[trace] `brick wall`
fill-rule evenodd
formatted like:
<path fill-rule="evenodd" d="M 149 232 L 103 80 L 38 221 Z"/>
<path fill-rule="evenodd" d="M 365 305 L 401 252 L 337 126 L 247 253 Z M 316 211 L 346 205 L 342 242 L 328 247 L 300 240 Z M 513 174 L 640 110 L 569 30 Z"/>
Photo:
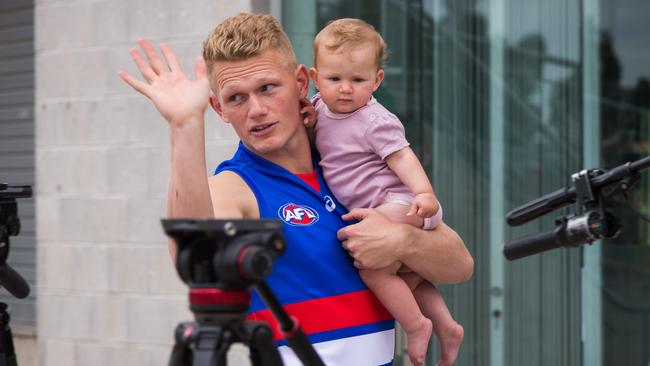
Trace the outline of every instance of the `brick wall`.
<path fill-rule="evenodd" d="M 116 73 L 121 69 L 138 74 L 127 52 L 139 38 L 168 43 L 177 53 L 186 71 L 191 71 L 194 58 L 200 54 L 201 42 L 214 25 L 226 17 L 241 12 L 264 8 L 264 1 L 206 0 L 179 1 L 175 0 L 37 0 L 35 16 L 36 36 L 36 130 L 38 278 L 37 341 L 16 339 L 21 365 L 38 364 L 45 366 L 167 365 L 174 328 L 179 321 L 192 319 L 186 303 L 186 288 L 178 279 L 168 256 L 166 241 L 158 220 L 164 216 L 169 154 L 167 125 L 149 102 L 121 81 Z M 230 127 L 218 120 L 209 108 L 206 129 L 208 171 L 234 151 L 236 138 Z"/>

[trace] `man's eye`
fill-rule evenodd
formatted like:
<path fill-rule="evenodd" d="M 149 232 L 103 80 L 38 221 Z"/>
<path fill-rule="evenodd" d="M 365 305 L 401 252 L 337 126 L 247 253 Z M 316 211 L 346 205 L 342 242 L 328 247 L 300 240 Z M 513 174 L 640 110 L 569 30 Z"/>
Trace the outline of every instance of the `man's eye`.
<path fill-rule="evenodd" d="M 244 97 L 240 94 L 236 94 L 231 96 L 226 99 L 230 102 L 238 102 L 242 100 L 243 98 Z"/>
<path fill-rule="evenodd" d="M 270 84 L 266 84 L 260 88 L 261 92 L 267 92 L 272 90 L 275 86 L 275 85 Z"/>

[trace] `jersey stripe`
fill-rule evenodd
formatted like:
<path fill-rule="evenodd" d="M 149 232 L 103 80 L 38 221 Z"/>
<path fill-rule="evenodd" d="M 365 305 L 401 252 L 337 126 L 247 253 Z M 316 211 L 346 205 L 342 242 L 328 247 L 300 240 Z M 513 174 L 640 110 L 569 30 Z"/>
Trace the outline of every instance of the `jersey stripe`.
<path fill-rule="evenodd" d="M 348 328 L 371 323 L 385 321 L 393 318 L 369 290 L 363 290 L 346 294 L 305 301 L 283 306 L 288 313 L 298 319 L 304 332 L 309 335 L 334 330 Z M 248 315 L 250 320 L 267 321 L 273 330 L 275 340 L 282 340 L 277 323 L 270 310 L 266 309 Z"/>
<path fill-rule="evenodd" d="M 328 365 L 363 366 L 367 366 L 390 365 L 394 356 L 394 328 L 381 332 L 352 337 L 345 338 L 314 344 L 314 348 L 323 360 L 328 360 Z M 302 364 L 292 350 L 287 346 L 282 346 L 278 348 L 282 357 L 285 366 L 297 366 Z"/>

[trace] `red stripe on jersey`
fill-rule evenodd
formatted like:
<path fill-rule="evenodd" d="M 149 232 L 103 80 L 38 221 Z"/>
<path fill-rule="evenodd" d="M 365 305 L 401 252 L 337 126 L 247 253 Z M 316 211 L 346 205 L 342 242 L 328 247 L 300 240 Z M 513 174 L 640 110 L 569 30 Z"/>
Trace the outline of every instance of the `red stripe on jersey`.
<path fill-rule="evenodd" d="M 340 329 L 392 319 L 392 316 L 369 290 L 362 291 L 285 305 L 284 309 L 292 316 L 299 320 L 301 328 L 305 334 L 311 334 Z M 268 322 L 274 333 L 274 340 L 282 339 L 277 322 L 270 311 L 266 309 L 250 314 L 247 318 L 251 320 Z"/>
<path fill-rule="evenodd" d="M 296 174 L 297 178 L 298 177 L 306 183 L 311 187 L 318 192 L 320 192 L 320 187 L 316 171 L 315 170 L 310 173 L 300 174 Z"/>

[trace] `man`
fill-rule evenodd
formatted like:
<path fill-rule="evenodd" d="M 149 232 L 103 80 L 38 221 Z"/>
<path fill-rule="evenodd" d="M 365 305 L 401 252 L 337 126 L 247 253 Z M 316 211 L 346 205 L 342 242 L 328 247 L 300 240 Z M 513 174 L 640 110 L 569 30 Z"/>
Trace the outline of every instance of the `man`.
<path fill-rule="evenodd" d="M 281 218 L 286 222 L 284 233 L 288 243 L 287 253 L 278 259 L 268 282 L 288 311 L 296 316 L 327 365 L 380 365 L 392 362 L 394 330 L 391 318 L 360 280 L 355 268 L 380 268 L 398 259 L 433 283 L 453 283 L 467 280 L 473 271 L 473 261 L 459 237 L 443 223 L 436 230 L 426 231 L 403 224 L 392 223 L 372 209 L 357 209 L 346 214 L 329 192 L 311 155 L 307 132 L 302 120 L 300 100 L 306 98 L 309 82 L 305 65 L 297 65 L 289 40 L 277 21 L 269 15 L 240 14 L 219 24 L 204 43 L 203 59 L 195 62 L 195 80 L 188 80 L 171 50 L 164 44 L 160 46 L 164 61 L 147 41 L 140 41 L 146 60 L 133 48 L 131 55 L 146 82 L 142 82 L 122 71 L 120 75 L 124 81 L 149 98 L 169 123 L 171 131 L 171 170 L 168 197 L 168 217 L 227 218 Z M 204 113 L 209 103 L 222 119 L 232 125 L 241 141 L 238 151 L 232 159 L 220 165 L 217 175 L 205 178 Z M 251 306 L 253 319 L 269 319 L 268 312 L 255 297 Z M 285 365 L 297 362 L 292 352 L 278 338 Z M 355 225 L 345 226 L 344 220 L 360 220 Z M 175 246 L 170 242 L 170 256 L 175 257 Z"/>

